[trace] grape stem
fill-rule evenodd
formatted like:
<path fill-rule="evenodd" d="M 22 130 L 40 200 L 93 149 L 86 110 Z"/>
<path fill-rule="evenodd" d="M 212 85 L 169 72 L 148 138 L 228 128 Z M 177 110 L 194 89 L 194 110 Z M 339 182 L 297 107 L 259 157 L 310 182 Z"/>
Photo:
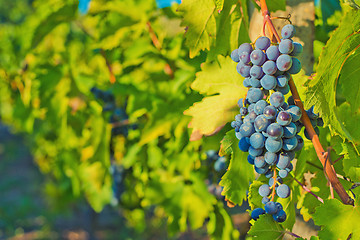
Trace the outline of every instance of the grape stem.
<path fill-rule="evenodd" d="M 302 237 L 292 232 L 286 231 L 284 232 L 296 238 L 300 238 Z"/>
<path fill-rule="evenodd" d="M 274 172 L 273 176 L 274 182 L 272 186 L 272 188 L 271 201 L 274 201 L 275 196 L 275 192 L 277 191 L 275 191 L 277 180 L 277 170 L 278 169 L 274 168 Z"/>
<path fill-rule="evenodd" d="M 300 185 L 301 185 L 303 189 L 307 192 L 311 194 L 315 197 L 321 202 L 324 203 L 324 200 L 320 197 L 318 196 L 309 189 L 303 184 L 294 177 L 293 179 Z"/>
<path fill-rule="evenodd" d="M 305 110 L 303 104 L 301 100 L 295 84 L 291 76 L 289 83 L 290 89 L 295 103 L 302 111 L 301 121 L 305 126 L 306 130 L 309 135 L 314 147 L 318 157 L 320 161 L 324 167 L 325 172 L 330 182 L 344 204 L 350 205 L 354 205 L 354 201 L 347 193 L 344 188 L 339 181 L 336 175 L 336 173 L 331 164 L 326 164 L 327 160 L 328 153 L 324 150 L 321 144 L 318 136 L 315 131 Z M 270 32 L 271 36 L 275 36 L 279 43 L 280 39 L 272 22 L 270 17 L 270 13 L 268 9 L 266 4 L 266 0 L 260 0 L 261 10 L 264 19 L 271 30 Z"/>

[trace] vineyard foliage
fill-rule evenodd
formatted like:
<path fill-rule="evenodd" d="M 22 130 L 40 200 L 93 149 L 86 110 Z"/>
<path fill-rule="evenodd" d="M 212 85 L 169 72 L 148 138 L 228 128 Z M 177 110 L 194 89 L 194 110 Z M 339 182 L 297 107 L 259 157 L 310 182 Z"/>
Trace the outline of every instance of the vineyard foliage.
<path fill-rule="evenodd" d="M 255 180 L 255 174 L 244 153 L 237 146 L 238 141 L 229 124 L 238 112 L 237 101 L 246 94 L 243 79 L 236 71 L 236 64 L 229 58 L 230 52 L 242 43 L 249 42 L 249 12 L 251 1 L 241 0 L 183 0 L 181 4 L 159 9 L 153 0 L 92 0 L 88 9 L 78 10 L 79 1 L 73 0 L 26 1 L 16 0 L 7 5 L 5 0 L 0 0 L 1 6 L 7 6 L 0 10 L 0 116 L 2 121 L 18 131 L 27 133 L 36 163 L 47 179 L 44 189 L 51 198 L 55 207 L 61 208 L 84 197 L 98 213 L 108 204 L 121 206 L 127 221 L 139 230 L 144 230 L 146 211 L 153 211 L 156 217 L 167 217 L 169 233 L 201 228 L 206 223 L 208 233 L 215 239 L 236 239 L 239 235 L 221 201 L 209 192 L 205 182 L 210 172 L 205 152 L 213 149 L 226 156 L 228 168 L 220 182 L 225 197 L 231 204 L 240 205 L 247 199 L 252 209 L 261 206 L 261 197 L 256 194 L 261 184 L 268 180 L 262 177 Z M 350 190 L 354 183 L 360 182 L 360 101 L 359 61 L 360 51 L 360 12 L 344 4 L 338 28 L 320 38 L 318 46 L 323 46 L 315 74 L 310 78 L 302 73 L 295 75 L 294 79 L 307 109 L 314 104 L 325 124 L 320 133 L 320 140 L 324 148 L 331 146 L 331 158 L 334 162 L 335 171 L 348 180 L 339 179 L 351 197 L 355 199 L 355 206 L 342 205 L 336 193 L 333 200 L 322 168 L 311 142 L 306 139 L 304 148 L 297 156 L 294 177 L 323 199 L 323 204 L 291 178 L 286 182 L 292 189 L 291 197 L 280 200 L 288 217 L 281 225 L 268 216 L 261 216 L 258 221 L 251 220 L 252 226 L 248 234 L 263 239 L 277 239 L 293 229 L 297 208 L 306 221 L 312 218 L 322 229 L 314 239 L 346 239 L 351 233 L 354 240 L 360 238 L 360 187 Z M 124 109 L 129 117 L 127 121 L 109 123 L 111 112 L 105 110 L 106 103 L 93 94 L 94 87 L 114 95 L 117 107 Z M 110 168 L 115 165 L 124 167 L 126 174 L 124 180 L 125 190 L 118 201 L 114 201 Z M 269 11 L 285 10 L 285 1 L 268 0 Z M 128 134 L 111 134 L 117 123 L 128 129 Z M 329 13 L 322 21 L 330 21 Z"/>

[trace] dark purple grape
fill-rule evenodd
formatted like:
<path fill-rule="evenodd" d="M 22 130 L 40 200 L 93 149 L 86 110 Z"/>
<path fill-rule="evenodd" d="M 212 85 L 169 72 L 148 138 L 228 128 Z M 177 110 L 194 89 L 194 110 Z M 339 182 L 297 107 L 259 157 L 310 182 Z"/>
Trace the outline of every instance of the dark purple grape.
<path fill-rule="evenodd" d="M 263 115 L 258 115 L 260 116 L 257 116 L 254 122 L 254 126 L 256 131 L 259 132 L 266 131 L 266 130 L 270 123 L 268 119 Z"/>
<path fill-rule="evenodd" d="M 291 114 L 285 111 L 281 111 L 278 113 L 277 120 L 276 118 L 277 123 L 278 123 L 283 126 L 289 125 L 292 120 Z"/>
<path fill-rule="evenodd" d="M 243 77 L 246 78 L 250 76 L 250 72 L 251 66 L 249 65 L 244 64 L 241 62 L 239 62 L 236 67 L 237 72 Z"/>
<path fill-rule="evenodd" d="M 266 106 L 264 109 L 263 113 L 266 118 L 270 120 L 272 120 L 276 119 L 277 109 L 273 106 Z"/>
<path fill-rule="evenodd" d="M 251 62 L 255 65 L 261 66 L 266 60 L 266 56 L 263 51 L 257 49 L 252 52 L 250 56 Z"/>
<path fill-rule="evenodd" d="M 278 70 L 275 62 L 270 60 L 269 60 L 265 62 L 262 67 L 263 68 L 263 72 L 266 74 L 271 75 L 275 74 L 277 70 Z"/>
<path fill-rule="evenodd" d="M 282 93 L 276 92 L 274 93 L 270 96 L 270 104 L 276 108 L 278 108 L 282 106 L 285 101 L 284 95 Z"/>
<path fill-rule="evenodd" d="M 240 53 L 245 52 L 250 53 L 254 50 L 253 49 L 250 43 L 244 43 L 240 45 L 238 49 L 239 54 Z"/>
<path fill-rule="evenodd" d="M 273 123 L 269 125 L 266 132 L 267 132 L 268 136 L 275 139 L 278 139 L 282 137 L 284 132 L 283 131 L 283 127 L 277 123 Z"/>
<path fill-rule="evenodd" d="M 264 74 L 262 67 L 255 65 L 253 65 L 250 70 L 250 76 L 257 79 L 260 79 Z"/>
<path fill-rule="evenodd" d="M 239 61 L 244 64 L 248 64 L 250 61 L 250 53 L 246 52 L 241 52 L 243 53 L 239 53 Z"/>
<path fill-rule="evenodd" d="M 282 39 L 279 45 L 279 49 L 280 53 L 285 54 L 289 54 L 293 51 L 294 47 L 293 42 L 291 39 Z"/>

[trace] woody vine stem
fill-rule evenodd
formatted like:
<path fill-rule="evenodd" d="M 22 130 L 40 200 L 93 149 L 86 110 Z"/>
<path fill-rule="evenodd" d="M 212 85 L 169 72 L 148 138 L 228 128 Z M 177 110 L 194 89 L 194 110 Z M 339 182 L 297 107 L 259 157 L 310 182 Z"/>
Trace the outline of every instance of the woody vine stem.
<path fill-rule="evenodd" d="M 295 104 L 301 109 L 302 115 L 301 120 L 305 127 L 311 139 L 316 152 L 318 157 L 324 168 L 326 174 L 332 186 L 338 194 L 340 198 L 344 204 L 353 205 L 354 203 L 353 199 L 349 196 L 344 188 L 339 181 L 333 166 L 329 160 L 329 156 L 328 152 L 324 151 L 319 139 L 318 135 L 316 133 L 304 108 L 304 106 L 301 100 L 295 84 L 291 77 L 289 81 L 290 90 L 292 94 Z M 264 26 L 263 30 L 265 34 L 265 26 L 267 26 L 268 31 L 270 34 L 270 38 L 272 41 L 279 42 L 280 40 L 279 36 L 274 26 L 270 17 L 270 13 L 267 7 L 266 0 L 260 0 L 260 4 L 261 10 L 264 20 Z"/>

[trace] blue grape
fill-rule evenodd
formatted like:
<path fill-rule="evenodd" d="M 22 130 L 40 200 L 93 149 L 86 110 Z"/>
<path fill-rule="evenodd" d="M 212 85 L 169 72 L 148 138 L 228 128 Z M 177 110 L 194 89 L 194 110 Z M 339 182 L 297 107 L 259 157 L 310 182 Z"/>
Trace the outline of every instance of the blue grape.
<path fill-rule="evenodd" d="M 268 119 L 263 115 L 258 115 L 260 116 L 257 116 L 254 122 L 254 126 L 256 131 L 259 132 L 266 131 L 266 130 L 270 123 Z"/>
<path fill-rule="evenodd" d="M 239 131 L 243 136 L 248 137 L 252 135 L 255 131 L 253 124 L 249 122 L 245 122 L 247 123 L 243 123 L 240 128 L 240 131 Z"/>
<path fill-rule="evenodd" d="M 295 122 L 299 120 L 300 120 L 301 116 L 302 116 L 302 112 L 300 108 L 298 106 L 294 105 L 290 105 L 286 111 L 290 113 L 292 117 L 292 121 Z"/>
<path fill-rule="evenodd" d="M 318 118 L 317 121 L 317 126 L 322 127 L 324 126 L 324 122 L 322 118 Z"/>
<path fill-rule="evenodd" d="M 273 123 L 269 125 L 266 131 L 269 137 L 274 139 L 278 139 L 282 137 L 284 132 L 284 130 L 282 126 L 280 124 L 276 123 Z"/>
<path fill-rule="evenodd" d="M 280 52 L 279 51 L 278 46 L 274 45 L 275 46 L 270 46 L 266 51 L 266 55 L 269 60 L 277 61 L 275 60 L 280 56 Z"/>
<path fill-rule="evenodd" d="M 310 109 L 306 110 L 306 112 L 309 118 L 312 119 L 316 120 L 319 116 L 319 115 L 314 112 L 314 107 L 313 105 Z"/>
<path fill-rule="evenodd" d="M 248 64 L 250 61 L 250 53 L 246 52 L 241 52 L 243 53 L 239 53 L 239 61 L 244 64 Z"/>
<path fill-rule="evenodd" d="M 266 50 L 269 47 L 271 43 L 270 39 L 268 37 L 262 36 L 263 37 L 259 37 L 255 42 L 256 49 Z"/>
<path fill-rule="evenodd" d="M 276 190 L 277 195 L 281 198 L 286 198 L 290 196 L 290 190 L 289 186 L 288 186 L 285 184 L 281 184 Z"/>
<path fill-rule="evenodd" d="M 239 62 L 240 61 L 239 56 L 238 49 L 236 49 L 232 51 L 231 54 L 231 59 L 235 62 Z"/>
<path fill-rule="evenodd" d="M 269 105 L 268 104 L 265 100 L 261 100 L 259 101 L 255 104 L 254 111 L 257 115 L 259 115 L 263 114 L 265 107 Z"/>
<path fill-rule="evenodd" d="M 240 140 L 242 137 L 243 139 L 243 137 L 240 132 L 235 132 L 235 134 L 236 138 Z"/>
<path fill-rule="evenodd" d="M 292 59 L 289 55 L 285 54 L 283 54 L 279 56 L 276 61 L 277 68 L 281 71 L 285 71 L 289 70 L 292 64 Z"/>
<path fill-rule="evenodd" d="M 260 133 L 257 132 L 253 134 L 250 137 L 250 143 L 252 147 L 256 149 L 261 148 L 263 148 L 265 144 L 265 137 Z"/>
<path fill-rule="evenodd" d="M 245 115 L 244 122 L 246 121 L 247 122 L 254 123 L 255 120 L 257 116 L 255 112 L 253 111 L 251 111 L 246 117 Z"/>
<path fill-rule="evenodd" d="M 276 92 L 274 93 L 270 96 L 270 104 L 276 108 L 278 108 L 282 106 L 285 101 L 284 95 L 282 93 Z"/>
<path fill-rule="evenodd" d="M 267 197 L 263 197 L 262 200 L 262 204 L 265 204 L 269 202 L 271 200 Z"/>
<path fill-rule="evenodd" d="M 272 215 L 274 220 L 277 222 L 281 222 L 280 223 L 285 221 L 287 217 L 285 211 L 283 210 L 281 210 L 276 213 L 277 214 Z"/>
<path fill-rule="evenodd" d="M 286 110 L 289 106 L 285 101 L 282 106 L 279 108 L 282 110 Z M 285 95 L 284 93 L 283 95 Z"/>
<path fill-rule="evenodd" d="M 280 172 L 278 173 L 281 178 L 286 178 L 288 175 L 288 171 L 287 171 L 284 169 L 278 171 Z"/>
<path fill-rule="evenodd" d="M 282 28 L 281 33 L 282 38 L 287 39 L 292 38 L 294 36 L 295 32 L 295 27 L 293 25 L 289 24 L 286 25 Z"/>
<path fill-rule="evenodd" d="M 264 184 L 260 186 L 258 190 L 258 191 L 260 195 L 260 196 L 265 197 L 269 196 L 271 192 L 271 191 L 268 184 Z"/>
<path fill-rule="evenodd" d="M 279 156 L 278 163 L 277 161 L 277 166 L 279 169 L 283 169 L 287 168 L 290 164 L 291 160 L 290 156 L 286 153 L 281 153 Z"/>
<path fill-rule="evenodd" d="M 301 54 L 303 51 L 303 47 L 300 43 L 296 42 L 293 42 L 294 46 L 294 48 L 290 55 L 293 56 L 297 56 L 301 55 Z"/>
<path fill-rule="evenodd" d="M 267 165 L 265 161 L 263 156 L 257 156 L 256 158 L 255 156 L 254 165 L 258 168 L 262 168 L 266 166 Z"/>
<path fill-rule="evenodd" d="M 264 74 L 262 67 L 255 65 L 253 65 L 250 70 L 250 73 L 251 77 L 255 78 L 260 79 Z"/>
<path fill-rule="evenodd" d="M 242 122 L 242 118 L 241 114 L 237 114 L 235 117 L 235 121 Z"/>
<path fill-rule="evenodd" d="M 269 214 L 271 214 L 272 215 L 277 213 L 278 209 L 276 205 L 273 201 L 269 201 L 269 202 L 265 204 L 264 208 L 266 213 Z"/>
<path fill-rule="evenodd" d="M 266 178 L 272 178 L 274 173 L 271 169 L 267 169 L 269 170 L 264 174 Z"/>
<path fill-rule="evenodd" d="M 245 78 L 243 81 L 243 82 L 244 87 L 248 87 L 247 88 L 251 87 L 250 80 L 250 78 Z"/>
<path fill-rule="evenodd" d="M 286 151 L 283 153 L 287 154 L 291 161 L 292 160 L 295 158 L 295 153 L 292 149 L 292 151 Z"/>
<path fill-rule="evenodd" d="M 244 107 L 245 107 L 244 100 L 243 98 L 240 98 L 237 103 L 237 104 L 239 108 Z"/>
<path fill-rule="evenodd" d="M 279 85 L 276 89 L 276 91 L 277 91 L 283 94 L 284 95 L 288 94 L 290 92 L 290 88 L 288 84 L 283 87 L 279 87 Z"/>
<path fill-rule="evenodd" d="M 215 171 L 220 172 L 226 168 L 226 159 L 223 157 L 219 157 L 214 164 L 214 167 Z"/>
<path fill-rule="evenodd" d="M 251 86 L 252 87 L 256 88 L 260 88 L 261 86 L 260 80 L 256 79 L 258 78 L 251 77 L 249 81 Z"/>
<path fill-rule="evenodd" d="M 298 143 L 296 147 L 293 151 L 299 151 L 303 148 L 304 144 L 304 141 L 302 137 L 298 135 L 296 135 L 296 136 Z"/>
<path fill-rule="evenodd" d="M 290 106 L 292 105 L 296 105 L 295 104 L 293 97 L 294 96 L 289 96 L 287 101 Z"/>
<path fill-rule="evenodd" d="M 286 168 L 285 169 L 288 173 L 292 171 L 293 169 L 293 165 L 291 162 L 290 165 Z"/>
<path fill-rule="evenodd" d="M 255 103 L 251 103 L 248 107 L 248 111 L 249 113 L 254 111 Z"/>
<path fill-rule="evenodd" d="M 291 39 L 283 39 L 280 41 L 279 48 L 280 53 L 285 54 L 289 54 L 293 51 L 294 47 L 293 42 Z"/>
<path fill-rule="evenodd" d="M 284 131 L 282 132 L 284 132 L 283 137 L 286 138 L 291 138 L 295 136 L 297 132 L 297 126 L 292 122 L 288 125 L 283 127 Z"/>
<path fill-rule="evenodd" d="M 264 209 L 260 208 L 258 208 L 254 209 L 251 213 L 251 218 L 255 220 L 256 220 L 258 219 L 260 215 L 265 214 L 265 213 Z"/>
<path fill-rule="evenodd" d="M 293 57 L 292 60 L 292 66 L 289 68 L 288 73 L 292 74 L 296 74 L 300 72 L 302 67 L 301 64 L 301 63 L 297 58 Z"/>
<path fill-rule="evenodd" d="M 278 211 L 284 210 L 283 209 L 283 205 L 282 207 L 281 203 L 277 202 L 275 202 L 277 209 L 278 207 Z M 282 183 L 282 179 L 280 178 L 281 179 L 277 179 L 281 181 L 280 183 Z"/>
<path fill-rule="evenodd" d="M 250 146 L 248 151 L 251 156 L 255 157 L 259 156 L 263 153 L 263 149 L 262 148 L 258 149 L 256 149 L 251 146 Z"/>
<path fill-rule="evenodd" d="M 276 118 L 277 123 L 283 126 L 289 125 L 291 123 L 292 119 L 292 118 L 291 114 L 285 111 L 280 111 L 277 116 L 277 120 Z"/>
<path fill-rule="evenodd" d="M 268 75 L 272 75 L 276 73 L 277 69 L 276 63 L 273 61 L 269 60 L 265 62 L 262 67 L 264 73 Z"/>
<path fill-rule="evenodd" d="M 247 152 L 249 150 L 250 144 L 247 142 L 246 137 L 244 137 L 240 139 L 238 145 L 240 150 L 244 152 Z"/>
<path fill-rule="evenodd" d="M 276 119 L 277 111 L 275 107 L 273 106 L 266 106 L 264 109 L 263 113 L 266 118 L 270 120 L 272 120 Z"/>
<path fill-rule="evenodd" d="M 261 78 L 260 82 L 262 87 L 267 90 L 271 90 L 275 89 L 277 85 L 276 78 L 274 76 L 270 75 L 265 75 Z"/>
<path fill-rule="evenodd" d="M 255 166 L 255 168 L 254 168 L 257 173 L 260 174 L 265 174 L 268 170 L 267 166 L 264 167 L 266 168 L 259 168 Z"/>
<path fill-rule="evenodd" d="M 277 85 L 280 87 L 285 87 L 287 85 L 290 78 L 290 75 L 287 73 L 282 74 L 284 75 L 280 75 L 276 77 L 277 81 Z"/>
<path fill-rule="evenodd" d="M 264 97 L 264 94 L 260 88 L 250 88 L 248 91 L 247 95 L 247 99 L 250 101 L 248 102 L 255 103 L 260 100 Z"/>
<path fill-rule="evenodd" d="M 291 138 L 285 139 L 283 141 L 283 149 L 286 151 L 291 151 L 295 149 L 298 143 L 298 141 L 296 137 Z"/>
<path fill-rule="evenodd" d="M 261 66 L 265 61 L 266 60 L 266 56 L 263 51 L 257 49 L 252 52 L 250 56 L 251 62 L 255 65 Z"/>
<path fill-rule="evenodd" d="M 244 116 L 248 114 L 248 109 L 246 107 L 242 107 L 241 109 L 240 107 L 240 112 L 241 116 Z"/>
<path fill-rule="evenodd" d="M 283 143 L 282 139 L 277 139 L 267 138 L 265 142 L 265 147 L 267 151 L 275 153 L 281 150 L 282 148 Z"/>
<path fill-rule="evenodd" d="M 251 53 L 253 50 L 253 49 L 250 43 L 244 43 L 240 45 L 238 49 L 238 52 L 241 54 L 243 52 Z"/>
<path fill-rule="evenodd" d="M 270 152 L 266 152 L 264 156 L 265 162 L 269 164 L 270 165 L 275 165 L 277 163 L 278 159 L 278 155 L 276 153 Z"/>
<path fill-rule="evenodd" d="M 247 159 L 250 164 L 253 165 L 254 165 L 255 158 L 253 156 L 249 155 L 248 155 Z"/>
<path fill-rule="evenodd" d="M 236 67 L 237 72 L 243 77 L 246 78 L 250 76 L 250 72 L 251 66 L 249 65 L 244 64 L 241 62 L 239 62 Z"/>

